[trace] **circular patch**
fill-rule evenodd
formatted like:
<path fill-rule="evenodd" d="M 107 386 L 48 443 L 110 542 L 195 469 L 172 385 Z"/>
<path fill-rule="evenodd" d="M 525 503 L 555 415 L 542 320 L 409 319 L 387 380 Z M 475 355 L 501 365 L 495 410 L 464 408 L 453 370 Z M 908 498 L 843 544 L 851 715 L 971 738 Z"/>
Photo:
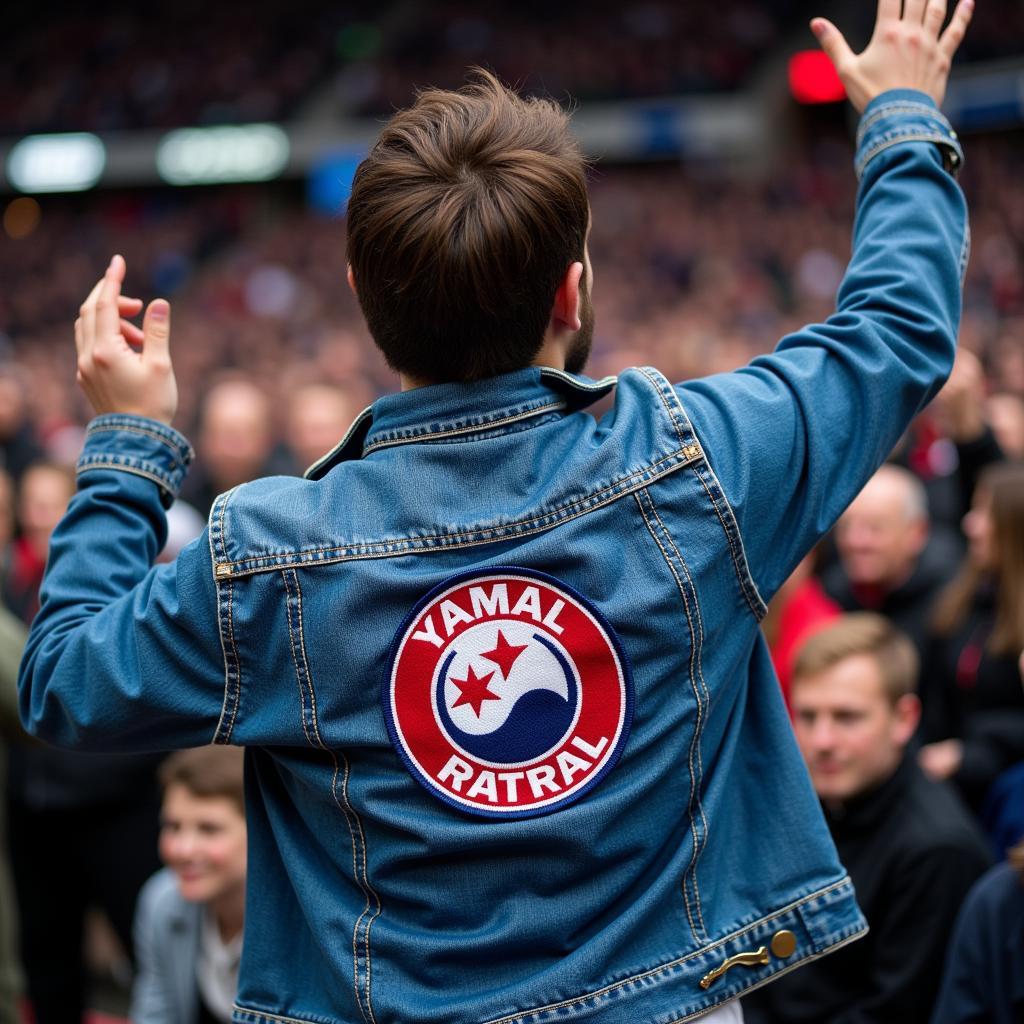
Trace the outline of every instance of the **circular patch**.
<path fill-rule="evenodd" d="M 382 694 L 386 721 L 394 745 L 413 776 L 438 798 L 470 813 L 495 818 L 517 818 L 551 812 L 572 803 L 598 783 L 617 761 L 629 732 L 633 708 L 632 680 L 621 644 L 600 612 L 587 600 L 552 576 L 515 567 L 499 567 L 459 574 L 421 598 L 395 637 Z"/>

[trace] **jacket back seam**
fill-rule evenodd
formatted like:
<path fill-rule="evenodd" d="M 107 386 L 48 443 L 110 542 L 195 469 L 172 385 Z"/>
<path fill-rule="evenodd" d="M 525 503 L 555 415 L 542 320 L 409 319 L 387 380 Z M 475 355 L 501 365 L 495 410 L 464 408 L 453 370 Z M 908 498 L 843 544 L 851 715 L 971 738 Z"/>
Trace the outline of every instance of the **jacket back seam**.
<path fill-rule="evenodd" d="M 367 845 L 361 819 L 347 794 L 351 765 L 343 751 L 339 751 L 344 763 L 341 799 L 338 795 L 338 779 L 341 772 L 337 753 L 324 743 L 319 729 L 314 686 L 304 639 L 301 584 L 296 570 L 291 568 L 282 571 L 287 596 L 286 603 L 291 651 L 300 690 L 304 732 L 310 745 L 327 753 L 332 758 L 333 768 L 331 787 L 332 797 L 345 818 L 352 845 L 353 878 L 364 896 L 364 907 L 353 927 L 353 984 L 357 1006 L 365 1021 L 376 1024 L 371 998 L 372 976 L 372 958 L 370 946 L 370 928 L 382 909 L 381 900 L 369 881 L 367 863 Z M 310 724 L 306 727 L 307 700 Z M 365 971 L 360 970 L 360 962 L 365 962 Z M 363 991 L 365 991 L 365 1010 L 363 1003 Z M 365 974 L 365 981 L 359 976 Z"/>
<path fill-rule="evenodd" d="M 696 681 L 696 666 L 699 655 L 699 645 L 691 604 L 691 596 L 696 605 L 696 593 L 689 593 L 690 587 L 685 585 L 673 560 L 673 555 L 678 556 L 678 551 L 657 514 L 649 490 L 645 488 L 637 492 L 634 496 L 648 530 L 674 579 L 681 598 L 690 636 L 690 652 L 688 677 L 696 705 L 696 722 L 690 741 L 687 760 L 690 784 L 687 812 L 693 844 L 693 852 L 683 873 L 681 889 L 688 919 L 694 940 L 699 943 L 709 941 L 702 912 L 696 867 L 706 836 L 707 824 L 700 801 L 700 788 L 702 784 L 702 767 L 700 757 L 700 739 L 705 714 L 704 702 Z M 703 824 L 700 830 L 697 824 L 698 813 Z M 691 905 L 690 891 L 692 885 L 694 909 Z M 660 531 L 654 526 L 656 518 L 660 527 Z"/>
<path fill-rule="evenodd" d="M 229 744 L 240 704 L 241 682 L 240 659 L 234 633 L 233 618 L 233 583 L 231 579 L 222 580 L 214 574 L 214 581 L 217 595 L 218 617 L 218 627 L 225 668 L 225 684 L 221 712 L 212 742 L 219 744 Z M 208 535 L 212 561 L 216 566 L 218 555 L 224 557 L 224 520 L 226 506 L 234 489 L 218 497 L 211 510 L 208 529 Z"/>

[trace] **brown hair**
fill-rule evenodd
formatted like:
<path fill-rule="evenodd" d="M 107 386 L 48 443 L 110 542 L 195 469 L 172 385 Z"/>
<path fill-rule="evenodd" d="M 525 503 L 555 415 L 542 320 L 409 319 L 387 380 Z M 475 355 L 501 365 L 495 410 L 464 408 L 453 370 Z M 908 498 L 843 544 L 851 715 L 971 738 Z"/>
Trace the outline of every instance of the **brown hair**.
<path fill-rule="evenodd" d="M 222 745 L 213 745 L 175 752 L 160 766 L 159 779 L 165 790 L 173 785 L 183 786 L 191 795 L 203 798 L 225 797 L 233 801 L 244 816 L 243 752 L 240 748 Z"/>
<path fill-rule="evenodd" d="M 999 463 L 987 468 L 980 477 L 975 492 L 986 491 L 990 495 L 994 547 L 998 561 L 995 623 L 986 645 L 987 651 L 997 655 L 1016 655 L 1024 648 L 1024 463 Z M 949 635 L 965 620 L 980 588 L 988 574 L 988 570 L 967 557 L 959 573 L 938 598 L 933 619 L 933 628 L 940 635 Z"/>
<path fill-rule="evenodd" d="M 535 358 L 543 342 L 557 288 L 570 265 L 583 258 L 589 215 L 585 161 L 569 129 L 569 115 L 551 100 L 518 97 L 487 71 L 475 68 L 471 82 L 457 91 L 427 90 L 389 121 L 370 153 L 357 170 L 348 207 L 348 258 L 371 335 L 393 369 L 427 382 L 475 380 L 525 367 Z"/>
<path fill-rule="evenodd" d="M 793 669 L 791 687 L 803 678 L 818 674 L 853 656 L 870 655 L 875 659 L 879 669 L 885 694 L 893 705 L 902 697 L 915 692 L 918 670 L 918 655 L 910 639 L 883 617 L 874 613 L 859 612 L 846 614 L 805 641 L 796 658 Z"/>

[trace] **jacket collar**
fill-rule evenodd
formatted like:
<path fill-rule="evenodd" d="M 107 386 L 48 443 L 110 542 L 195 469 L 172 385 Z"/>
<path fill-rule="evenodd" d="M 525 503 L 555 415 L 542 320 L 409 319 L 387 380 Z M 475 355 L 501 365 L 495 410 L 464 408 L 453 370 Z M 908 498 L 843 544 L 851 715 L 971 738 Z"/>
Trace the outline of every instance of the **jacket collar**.
<path fill-rule="evenodd" d="M 414 442 L 445 439 L 502 427 L 554 411 L 572 411 L 583 408 L 609 393 L 618 379 L 610 376 L 597 381 L 550 367 L 531 366 L 518 371 L 472 383 L 449 383 L 427 386 L 384 396 L 362 411 L 338 445 L 305 472 L 306 479 L 319 480 L 341 462 L 360 458 L 380 449 Z"/>

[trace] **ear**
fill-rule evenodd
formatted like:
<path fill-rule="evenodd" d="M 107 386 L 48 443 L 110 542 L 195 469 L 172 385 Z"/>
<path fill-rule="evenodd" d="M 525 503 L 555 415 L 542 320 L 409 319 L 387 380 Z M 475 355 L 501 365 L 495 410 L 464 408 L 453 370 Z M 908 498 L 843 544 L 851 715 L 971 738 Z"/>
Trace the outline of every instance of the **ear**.
<path fill-rule="evenodd" d="M 356 286 L 356 283 L 352 267 L 349 262 L 347 265 L 347 279 L 351 292 L 358 297 Z"/>
<path fill-rule="evenodd" d="M 561 331 L 578 332 L 583 325 L 580 318 L 581 306 L 581 285 L 583 270 L 583 262 L 574 262 L 567 270 L 557 289 L 551 313 L 551 327 L 556 333 Z"/>
<path fill-rule="evenodd" d="M 898 699 L 894 707 L 894 715 L 893 738 L 898 745 L 905 746 L 912 738 L 917 728 L 921 715 L 921 705 L 917 694 L 906 694 Z"/>

